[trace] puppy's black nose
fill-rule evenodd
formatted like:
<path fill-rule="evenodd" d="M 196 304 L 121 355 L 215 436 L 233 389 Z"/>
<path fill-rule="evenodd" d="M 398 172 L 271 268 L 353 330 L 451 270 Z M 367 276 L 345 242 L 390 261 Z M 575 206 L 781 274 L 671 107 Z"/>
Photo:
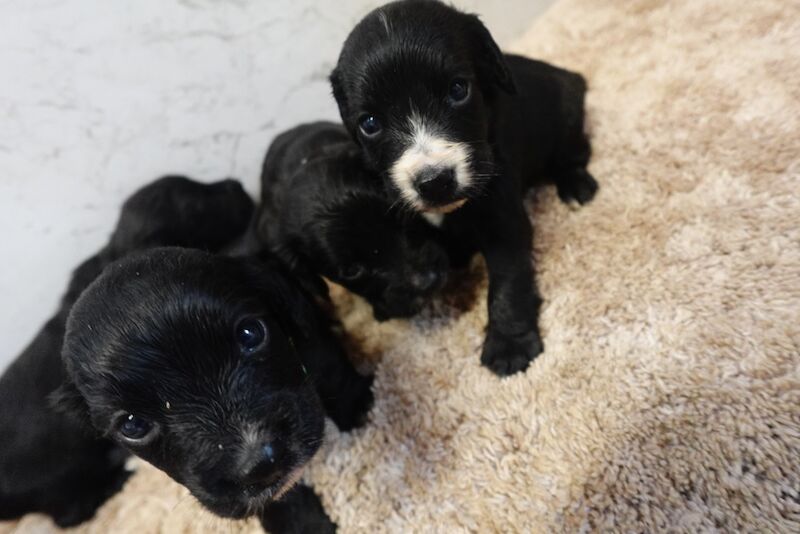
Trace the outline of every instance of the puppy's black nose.
<path fill-rule="evenodd" d="M 439 275 L 434 271 L 429 271 L 412 274 L 410 280 L 411 285 L 418 291 L 426 292 L 435 287 L 439 280 Z"/>
<path fill-rule="evenodd" d="M 263 443 L 254 459 L 253 465 L 249 467 L 242 479 L 242 483 L 247 487 L 250 493 L 256 494 L 262 491 L 279 480 L 282 473 L 281 459 L 283 455 L 282 447 L 276 442 Z"/>
<path fill-rule="evenodd" d="M 447 203 L 452 201 L 457 188 L 454 169 L 450 167 L 446 168 L 428 167 L 419 172 L 415 179 L 414 186 L 422 198 L 426 201 L 434 203 Z"/>

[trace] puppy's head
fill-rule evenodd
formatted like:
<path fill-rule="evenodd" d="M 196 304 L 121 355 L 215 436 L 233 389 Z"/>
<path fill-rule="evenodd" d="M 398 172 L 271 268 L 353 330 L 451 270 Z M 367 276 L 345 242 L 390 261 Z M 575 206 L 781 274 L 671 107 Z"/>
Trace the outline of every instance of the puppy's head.
<path fill-rule="evenodd" d="M 296 347 L 314 333 L 314 320 L 307 301 L 282 274 L 249 260 L 220 257 L 195 250 L 165 248 L 134 255 L 109 266 L 81 296 L 70 313 L 62 352 L 70 381 L 61 393 L 61 400 L 77 411 L 100 433 L 158 467 L 188 488 L 210 511 L 225 517 L 242 517 L 255 512 L 294 483 L 303 465 L 316 453 L 322 438 L 324 415 L 317 396 L 305 375 Z"/>
<path fill-rule="evenodd" d="M 318 233 L 321 237 L 322 260 L 325 264 L 325 276 L 364 297 L 371 305 L 376 319 L 385 320 L 394 317 L 408 317 L 417 313 L 442 286 L 446 278 L 448 267 L 447 255 L 439 241 L 436 230 L 415 213 L 406 213 L 392 206 L 385 197 L 359 192 L 334 202 L 318 219 L 321 225 Z"/>
<path fill-rule="evenodd" d="M 178 246 L 211 250 L 217 250 L 245 231 L 254 210 L 254 203 L 237 180 L 229 179 L 207 184 L 198 182 L 182 176 L 161 177 L 136 192 L 123 204 L 117 227 L 111 239 L 111 247 L 119 251 L 127 251 L 167 243 Z"/>
<path fill-rule="evenodd" d="M 348 36 L 330 79 L 343 121 L 351 134 L 362 146 L 369 166 L 383 174 L 398 194 L 410 205 L 421 211 L 446 213 L 459 207 L 471 197 L 480 195 L 483 185 L 493 174 L 494 164 L 489 144 L 489 106 L 497 90 L 514 92 L 512 77 L 501 52 L 488 31 L 476 16 L 462 13 L 437 1 L 407 0 L 388 4 L 369 13 Z"/>

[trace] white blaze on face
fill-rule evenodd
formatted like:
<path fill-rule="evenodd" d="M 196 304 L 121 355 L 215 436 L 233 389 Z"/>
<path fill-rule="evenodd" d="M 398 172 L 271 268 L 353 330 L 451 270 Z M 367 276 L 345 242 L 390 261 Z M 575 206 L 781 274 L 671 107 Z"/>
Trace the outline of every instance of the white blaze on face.
<path fill-rule="evenodd" d="M 390 168 L 390 177 L 404 199 L 417 210 L 439 213 L 447 213 L 460 207 L 466 200 L 460 200 L 448 205 L 433 207 L 426 206 L 414 186 L 414 181 L 421 170 L 432 167 L 443 170 L 449 168 L 453 169 L 459 192 L 472 184 L 472 176 L 469 168 L 470 154 L 468 145 L 446 139 L 427 126 L 424 120 L 416 114 L 409 116 L 410 134 L 405 137 L 407 148 Z"/>

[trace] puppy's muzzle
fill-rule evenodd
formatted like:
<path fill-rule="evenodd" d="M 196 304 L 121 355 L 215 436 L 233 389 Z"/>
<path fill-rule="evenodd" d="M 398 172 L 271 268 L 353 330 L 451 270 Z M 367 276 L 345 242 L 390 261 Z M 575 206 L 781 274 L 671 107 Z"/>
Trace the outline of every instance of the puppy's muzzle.
<path fill-rule="evenodd" d="M 426 167 L 421 170 L 414 179 L 414 186 L 421 199 L 427 204 L 436 206 L 448 204 L 456 200 L 455 196 L 458 186 L 455 173 L 455 169 L 451 167 Z"/>
<path fill-rule="evenodd" d="M 286 474 L 283 467 L 288 463 L 288 452 L 279 441 L 266 441 L 254 447 L 244 467 L 241 483 L 249 497 L 257 496 L 279 481 Z"/>

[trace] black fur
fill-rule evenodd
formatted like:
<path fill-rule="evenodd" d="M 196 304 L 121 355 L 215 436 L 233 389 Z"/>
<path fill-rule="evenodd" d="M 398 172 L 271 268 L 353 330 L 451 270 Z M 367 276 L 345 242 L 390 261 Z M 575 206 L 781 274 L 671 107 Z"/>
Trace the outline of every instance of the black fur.
<path fill-rule="evenodd" d="M 109 440 L 96 438 L 90 428 L 83 426 L 84 418 L 71 418 L 51 408 L 49 397 L 66 380 L 60 354 L 67 314 L 82 290 L 96 278 L 104 266 L 131 251 L 160 244 L 182 245 L 216 250 L 244 231 L 253 210 L 253 204 L 238 182 L 228 180 L 209 185 L 203 185 L 181 177 L 164 177 L 139 190 L 124 203 L 116 228 L 107 246 L 79 266 L 74 272 L 58 311 L 46 324 L 20 356 L 13 362 L 0 379 L 0 519 L 12 519 L 30 512 L 48 513 L 61 528 L 75 525 L 89 518 L 108 497 L 120 489 L 129 474 L 123 468 L 128 453 Z M 59 399 L 63 405 L 80 405 L 80 398 L 66 396 Z"/>
<path fill-rule="evenodd" d="M 294 473 L 313 457 L 322 442 L 325 413 L 344 431 L 361 423 L 372 401 L 371 378 L 359 375 L 350 364 L 329 329 L 324 315 L 277 261 L 268 257 L 228 257 L 190 249 L 158 248 L 129 256 L 111 265 L 83 292 L 69 315 L 63 352 L 72 391 L 84 401 L 83 412 L 93 427 L 107 439 L 150 462 L 187 487 L 204 506 L 220 516 L 239 518 L 260 512 L 266 526 L 288 508 L 296 516 L 286 531 L 320 523 L 334 528 L 318 503 L 309 506 L 310 493 L 305 490 L 290 491 L 284 500 L 274 501 Z M 266 340 L 251 351 L 238 338 L 244 320 L 260 322 L 267 332 Z M 132 417 L 152 427 L 140 440 L 126 437 L 124 424 Z"/>
<path fill-rule="evenodd" d="M 364 150 L 366 165 L 379 174 L 390 192 L 417 210 L 446 213 L 441 227 L 457 264 L 477 250 L 485 256 L 489 272 L 489 326 L 480 361 L 501 376 L 523 370 L 543 349 L 537 322 L 541 300 L 535 286 L 531 260 L 532 228 L 522 202 L 526 188 L 547 179 L 554 182 L 563 201 L 589 202 L 597 191 L 597 183 L 586 170 L 591 149 L 584 131 L 584 98 L 586 86 L 582 76 L 538 61 L 502 53 L 479 19 L 434 0 L 406 0 L 388 4 L 368 14 L 348 36 L 330 80 L 346 128 Z M 413 185 L 404 189 L 391 172 L 413 140 L 414 124 L 419 124 L 439 138 L 466 148 L 469 180 L 457 183 L 455 167 L 426 165 L 414 176 Z M 383 127 L 376 135 L 367 135 L 358 128 L 362 120 L 372 115 Z M 468 97 L 461 102 L 452 97 L 455 83 L 469 86 Z"/>
<path fill-rule="evenodd" d="M 329 520 L 318 498 L 308 486 L 299 485 L 293 489 L 282 499 L 266 509 L 261 517 L 262 524 L 268 532 L 286 534 L 331 534 L 336 532 L 336 525 Z"/>
<path fill-rule="evenodd" d="M 448 267 L 447 255 L 439 240 L 439 232 L 418 214 L 402 210 L 388 198 L 383 188 L 363 166 L 361 150 L 350 138 L 342 126 L 324 121 L 296 127 L 278 136 L 271 145 L 264 162 L 262 173 L 262 204 L 258 213 L 257 233 L 302 279 L 315 281 L 316 292 L 327 296 L 326 286 L 317 276 L 322 275 L 364 297 L 372 306 L 377 320 L 414 315 L 444 283 Z"/>

